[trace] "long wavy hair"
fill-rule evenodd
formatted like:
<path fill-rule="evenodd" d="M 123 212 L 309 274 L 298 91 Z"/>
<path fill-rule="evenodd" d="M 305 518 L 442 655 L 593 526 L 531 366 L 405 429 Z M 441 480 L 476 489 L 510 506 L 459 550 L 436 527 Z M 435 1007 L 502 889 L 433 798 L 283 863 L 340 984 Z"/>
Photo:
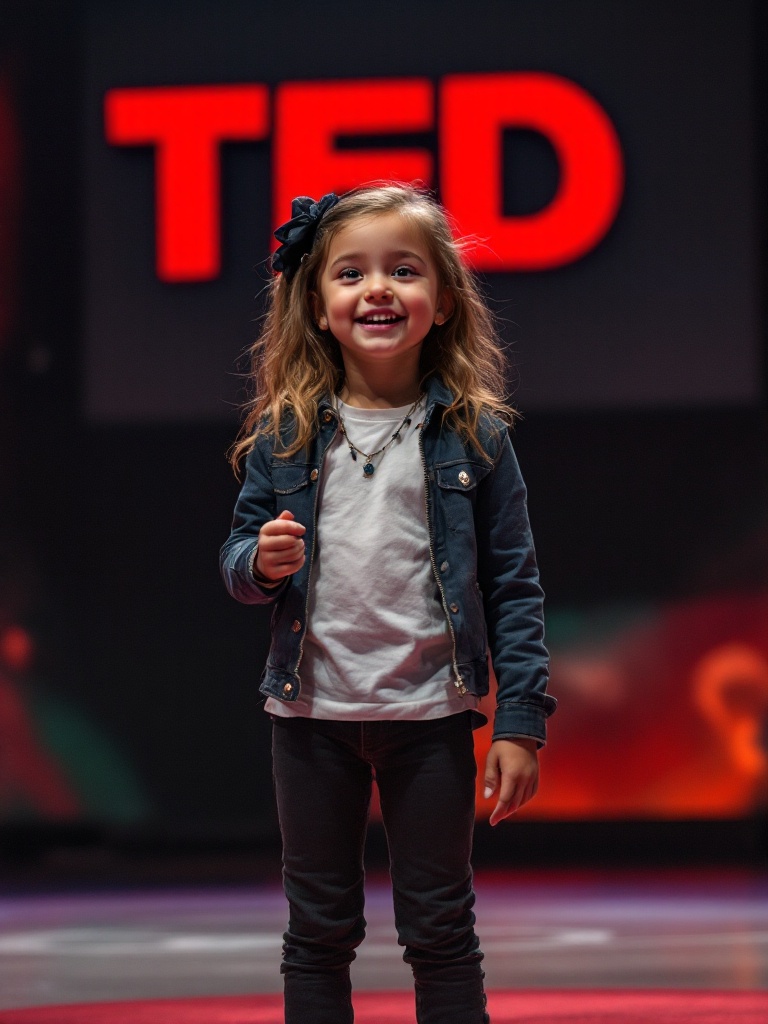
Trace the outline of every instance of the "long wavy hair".
<path fill-rule="evenodd" d="M 241 430 L 228 455 L 235 470 L 261 434 L 277 432 L 286 414 L 293 415 L 292 442 L 275 453 L 285 458 L 309 444 L 316 431 L 318 404 L 322 397 L 340 392 L 344 382 L 344 367 L 338 341 L 317 326 L 313 301 L 333 236 L 355 218 L 398 212 L 419 230 L 437 269 L 440 291 L 448 290 L 452 306 L 450 315 L 442 325 L 433 325 L 422 344 L 420 359 L 421 382 L 436 372 L 455 398 L 442 416 L 482 453 L 477 431 L 482 412 L 491 412 L 509 424 L 518 415 L 505 399 L 505 360 L 492 316 L 463 257 L 463 242 L 454 238 L 446 211 L 427 193 L 407 184 L 385 183 L 361 187 L 346 194 L 321 219 L 312 249 L 289 281 L 284 274 L 274 276 L 269 286 L 268 304 L 259 335 L 249 351 L 252 396 L 245 405 Z"/>

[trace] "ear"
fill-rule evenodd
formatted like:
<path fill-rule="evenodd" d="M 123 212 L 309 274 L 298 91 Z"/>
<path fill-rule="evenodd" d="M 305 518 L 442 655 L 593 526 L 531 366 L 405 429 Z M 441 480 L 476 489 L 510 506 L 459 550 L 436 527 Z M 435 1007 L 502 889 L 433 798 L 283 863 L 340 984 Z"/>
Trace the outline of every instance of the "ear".
<path fill-rule="evenodd" d="M 317 327 L 322 331 L 328 330 L 328 321 L 325 315 L 320 298 L 317 293 L 312 292 L 310 297 L 311 301 L 313 314 Z"/>
<path fill-rule="evenodd" d="M 439 326 L 445 323 L 453 313 L 455 304 L 453 296 L 449 288 L 445 287 L 439 295 L 434 319 L 434 323 Z"/>

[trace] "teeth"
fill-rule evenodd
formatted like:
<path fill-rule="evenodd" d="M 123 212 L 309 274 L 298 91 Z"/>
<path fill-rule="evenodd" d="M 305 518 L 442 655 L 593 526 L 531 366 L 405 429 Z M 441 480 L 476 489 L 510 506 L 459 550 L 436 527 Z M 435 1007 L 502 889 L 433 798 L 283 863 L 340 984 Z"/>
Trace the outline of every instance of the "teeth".
<path fill-rule="evenodd" d="M 395 322 L 398 318 L 393 315 L 372 315 L 364 318 L 364 322 L 369 323 L 384 323 Z"/>

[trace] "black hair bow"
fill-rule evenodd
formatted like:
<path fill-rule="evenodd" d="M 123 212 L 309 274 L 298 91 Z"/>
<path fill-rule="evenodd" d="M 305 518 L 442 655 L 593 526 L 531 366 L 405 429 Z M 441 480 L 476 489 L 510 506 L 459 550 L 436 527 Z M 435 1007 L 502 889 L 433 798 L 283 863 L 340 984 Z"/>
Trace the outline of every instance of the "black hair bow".
<path fill-rule="evenodd" d="M 339 201 L 339 197 L 334 193 L 328 193 L 317 201 L 305 196 L 295 198 L 292 202 L 292 218 L 275 230 L 274 235 L 281 244 L 274 253 L 272 259 L 272 269 L 281 272 L 289 282 L 297 270 L 303 257 L 311 251 L 320 221 L 327 211 L 333 208 Z"/>

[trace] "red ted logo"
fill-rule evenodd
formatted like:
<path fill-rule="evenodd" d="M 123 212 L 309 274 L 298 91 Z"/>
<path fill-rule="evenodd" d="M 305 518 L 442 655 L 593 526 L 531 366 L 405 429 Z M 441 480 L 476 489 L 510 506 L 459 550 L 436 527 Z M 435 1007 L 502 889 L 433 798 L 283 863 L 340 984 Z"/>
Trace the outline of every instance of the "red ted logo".
<path fill-rule="evenodd" d="M 623 191 L 623 160 L 617 133 L 603 108 L 581 86 L 550 73 L 518 73 L 447 75 L 436 86 L 425 78 L 282 83 L 274 93 L 274 125 L 270 123 L 270 91 L 264 84 L 113 89 L 105 97 L 106 140 L 115 145 L 152 145 L 156 154 L 157 276 L 169 282 L 210 280 L 220 273 L 220 143 L 272 139 L 274 224 L 282 223 L 295 195 L 345 191 L 360 183 L 383 178 L 434 183 L 433 153 L 421 147 L 339 150 L 335 142 L 341 136 L 421 133 L 434 130 L 436 101 L 441 198 L 463 231 L 488 241 L 472 258 L 476 269 L 484 271 L 531 271 L 556 267 L 579 259 L 599 243 L 615 219 Z M 502 215 L 502 142 L 504 129 L 525 128 L 541 133 L 553 146 L 559 165 L 559 185 L 551 202 L 539 212 L 522 216 Z"/>

